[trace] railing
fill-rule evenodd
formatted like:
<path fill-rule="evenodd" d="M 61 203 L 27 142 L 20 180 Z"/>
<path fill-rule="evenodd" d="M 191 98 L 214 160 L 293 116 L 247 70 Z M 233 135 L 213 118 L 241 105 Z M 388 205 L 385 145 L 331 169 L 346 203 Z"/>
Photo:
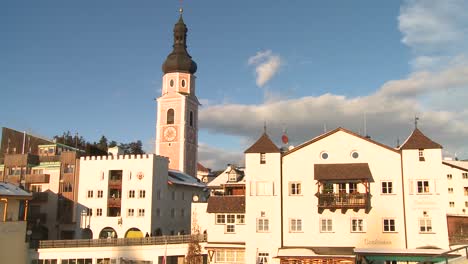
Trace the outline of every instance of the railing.
<path fill-rule="evenodd" d="M 22 176 L 18 175 L 9 175 L 6 177 L 6 181 L 13 184 L 19 184 L 20 182 L 20 177 Z"/>
<path fill-rule="evenodd" d="M 319 200 L 318 207 L 321 208 L 367 208 L 369 198 L 368 194 L 362 194 L 358 193 L 354 194 L 344 193 L 340 194 L 334 193 L 319 193 L 318 196 Z"/>
<path fill-rule="evenodd" d="M 108 207 L 121 207 L 121 198 L 108 198 Z"/>
<path fill-rule="evenodd" d="M 44 183 L 49 183 L 50 175 L 48 174 L 28 174 L 25 176 L 25 180 L 26 184 Z"/>
<path fill-rule="evenodd" d="M 457 245 L 464 244 L 464 245 L 468 244 L 468 234 L 456 234 L 454 235 L 449 235 L 449 241 L 450 245 Z"/>
<path fill-rule="evenodd" d="M 141 238 L 117 238 L 95 239 L 87 239 L 65 240 L 47 240 L 39 241 L 39 248 L 63 248 L 86 247 L 105 247 L 128 246 L 156 245 L 175 244 L 190 243 L 188 242 L 198 239 L 199 242 L 207 242 L 207 234 L 201 234 L 199 235 L 188 235 L 166 236 L 149 237 Z"/>
<path fill-rule="evenodd" d="M 42 162 L 56 162 L 60 161 L 60 155 L 54 155 L 52 156 L 39 156 L 39 161 Z"/>

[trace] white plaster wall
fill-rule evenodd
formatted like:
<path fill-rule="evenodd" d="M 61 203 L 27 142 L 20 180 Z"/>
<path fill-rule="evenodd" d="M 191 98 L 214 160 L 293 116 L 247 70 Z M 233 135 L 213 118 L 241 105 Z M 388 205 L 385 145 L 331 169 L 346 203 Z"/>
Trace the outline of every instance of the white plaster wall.
<path fill-rule="evenodd" d="M 379 247 L 404 248 L 404 227 L 402 191 L 400 157 L 399 153 L 380 146 L 363 139 L 342 131 L 338 132 L 283 157 L 283 178 L 284 216 L 283 220 L 284 246 L 301 246 L 305 247 L 318 246 L 325 246 L 344 247 L 348 246 L 363 247 Z M 348 210 L 344 213 L 340 210 L 332 211 L 325 209 L 321 215 L 318 211 L 318 199 L 315 195 L 318 191 L 317 181 L 314 180 L 314 164 L 331 164 L 334 163 L 368 163 L 374 180 L 370 184 L 371 204 L 372 208 L 367 214 L 363 208 L 357 211 Z M 289 228 L 289 218 L 302 218 L 303 233 L 290 233 Z M 354 217 L 363 218 L 365 231 L 361 233 L 351 233 L 351 221 Z M 302 196 L 289 196 L 289 184 L 292 180 L 302 182 Z M 394 218 L 396 222 L 396 233 L 383 233 L 383 218 Z M 320 233 L 320 222 L 321 218 L 332 218 L 334 232 L 326 233 Z M 394 194 L 381 194 L 381 184 L 382 180 L 392 180 Z M 330 154 L 328 159 L 322 160 L 320 155 L 323 150 Z M 366 190 L 362 184 L 358 184 L 358 191 L 363 194 Z M 360 154 L 356 160 L 350 155 L 354 150 Z"/>
<path fill-rule="evenodd" d="M 466 171 L 453 167 L 443 164 L 443 174 L 440 178 L 446 177 L 447 179 L 447 188 L 452 188 L 454 193 L 449 193 L 447 189 L 447 192 L 448 202 L 452 201 L 455 203 L 454 207 L 450 207 L 447 203 L 447 213 L 454 215 L 468 215 L 468 208 L 465 204 L 465 202 L 468 202 L 468 197 L 464 193 L 464 187 L 468 187 L 468 179 L 463 179 L 462 174 L 466 172 Z M 452 179 L 447 178 L 447 174 L 452 174 Z"/>
<path fill-rule="evenodd" d="M 408 240 L 408 248 L 416 248 L 426 246 L 435 246 L 440 248 L 447 249 L 449 244 L 448 240 L 447 221 L 446 217 L 448 205 L 447 182 L 442 165 L 442 160 L 441 149 L 424 149 L 425 162 L 419 161 L 418 150 L 415 150 L 403 150 L 402 152 L 406 207 Z M 421 233 L 419 230 L 419 219 L 424 217 L 424 211 L 432 221 L 433 233 Z M 429 180 L 430 194 L 418 194 L 416 180 Z"/>
<path fill-rule="evenodd" d="M 153 196 L 154 194 L 152 188 L 155 171 L 160 169 L 162 175 L 167 175 L 167 169 L 164 174 L 164 170 L 168 167 L 154 168 L 154 160 L 163 158 L 152 154 L 145 154 L 142 159 L 138 154 L 136 159 L 134 155 L 117 156 L 112 159 L 110 157 L 91 157 L 81 158 L 80 175 L 80 186 L 78 194 L 78 203 L 82 206 L 93 209 L 93 215 L 90 219 L 90 227 L 93 232 L 93 238 L 98 238 L 101 230 L 108 226 L 115 229 L 119 238 L 124 237 L 128 229 L 135 227 L 141 230 L 143 234 L 151 232 L 151 217 Z M 109 196 L 108 187 L 108 183 L 110 170 L 123 170 L 122 180 L 121 207 L 121 217 L 107 217 L 107 200 Z M 145 217 L 138 217 L 138 209 L 145 209 Z M 134 209 L 134 217 L 128 217 L 127 213 L 129 208 Z M 135 198 L 128 198 L 129 190 L 135 190 Z M 146 190 L 145 198 L 139 198 L 139 190 Z M 96 216 L 96 208 L 101 208 L 103 212 L 103 216 Z M 97 198 L 97 194 L 98 190 L 103 190 L 103 198 Z M 88 190 L 93 190 L 93 198 L 87 198 Z M 137 176 L 140 171 L 145 176 L 140 180 Z M 122 218 L 122 225 L 118 224 L 118 218 Z M 79 211 L 76 215 L 80 215 Z"/>
<path fill-rule="evenodd" d="M 246 248 L 246 263 L 256 263 L 257 252 L 262 252 L 269 253 L 271 263 L 279 263 L 279 260 L 272 258 L 276 256 L 278 250 L 281 246 L 281 207 L 280 184 L 280 174 L 281 170 L 280 159 L 280 153 L 266 153 L 266 164 L 260 164 L 260 153 L 248 153 L 245 155 L 246 167 L 245 173 L 246 185 L 246 213 L 247 235 L 245 236 Z M 256 182 L 266 182 L 272 184 L 274 189 L 273 195 L 267 196 L 263 196 L 251 195 L 254 193 L 252 189 Z M 269 220 L 269 232 L 262 233 L 258 233 L 256 229 L 257 218 L 261 217 L 262 211 Z"/>

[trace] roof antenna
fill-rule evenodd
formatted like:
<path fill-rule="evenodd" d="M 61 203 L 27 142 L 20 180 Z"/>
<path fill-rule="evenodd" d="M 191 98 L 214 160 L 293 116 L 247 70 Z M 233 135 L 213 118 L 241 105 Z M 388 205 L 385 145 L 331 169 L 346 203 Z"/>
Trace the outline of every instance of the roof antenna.
<path fill-rule="evenodd" d="M 399 148 L 400 146 L 400 140 L 398 136 L 397 139 L 397 144 L 396 148 Z"/>
<path fill-rule="evenodd" d="M 328 132 L 327 131 L 326 123 L 323 124 L 324 133 Z"/>
<path fill-rule="evenodd" d="M 417 116 L 416 115 L 414 121 L 415 129 L 417 129 L 417 128 L 419 117 Z"/>
<path fill-rule="evenodd" d="M 367 114 L 365 111 L 364 116 L 364 134 L 366 138 L 369 138 L 367 131 Z"/>
<path fill-rule="evenodd" d="M 267 132 L 267 128 L 266 119 L 264 122 L 264 134 L 268 133 Z"/>

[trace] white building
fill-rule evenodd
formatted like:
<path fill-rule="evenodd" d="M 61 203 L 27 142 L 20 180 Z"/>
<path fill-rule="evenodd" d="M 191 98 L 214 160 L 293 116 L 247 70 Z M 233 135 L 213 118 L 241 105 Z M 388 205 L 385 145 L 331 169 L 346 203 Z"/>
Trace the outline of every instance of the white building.
<path fill-rule="evenodd" d="M 308 141 L 283 153 L 264 133 L 245 153 L 246 165 L 245 174 L 246 196 L 211 196 L 206 204 L 194 204 L 198 219 L 202 220 L 202 230 L 208 230 L 207 250 L 210 263 L 232 262 L 237 263 L 324 263 L 370 262 L 383 263 L 382 251 L 388 261 L 419 261 L 436 253 L 441 253 L 449 248 L 447 225 L 447 202 L 446 181 L 443 172 L 441 146 L 428 138 L 416 129 L 400 148 L 392 148 L 342 128 L 338 128 Z M 238 218 L 246 219 L 239 222 Z"/>
<path fill-rule="evenodd" d="M 77 220 L 80 224 L 80 228 L 84 231 L 83 238 L 108 238 L 141 237 L 147 234 L 152 235 L 186 234 L 190 233 L 191 200 L 194 195 L 202 196 L 204 185 L 191 176 L 175 171 L 168 171 L 168 162 L 167 158 L 151 154 L 126 155 L 91 157 L 83 157 L 79 160 L 81 165 L 80 176 L 80 187 L 78 195 L 79 212 Z"/>

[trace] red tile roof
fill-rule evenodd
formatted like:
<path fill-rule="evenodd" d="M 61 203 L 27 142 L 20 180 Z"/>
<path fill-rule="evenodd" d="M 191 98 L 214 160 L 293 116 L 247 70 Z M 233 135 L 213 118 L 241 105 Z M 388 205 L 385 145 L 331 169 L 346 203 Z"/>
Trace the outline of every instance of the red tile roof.
<path fill-rule="evenodd" d="M 340 180 L 373 180 L 372 174 L 369 167 L 367 163 L 351 163 L 347 164 L 314 164 L 314 179 L 319 181 L 323 180 L 327 181 Z"/>
<path fill-rule="evenodd" d="M 245 213 L 245 196 L 211 196 L 208 200 L 207 212 L 210 213 Z"/>
<path fill-rule="evenodd" d="M 420 130 L 416 128 L 408 138 L 402 145 L 400 149 L 441 149 L 444 148 L 439 144 L 433 141 L 423 134 Z"/>
<path fill-rule="evenodd" d="M 209 169 L 208 169 L 201 164 L 202 163 L 197 163 L 197 170 L 200 171 L 205 172 L 209 172 Z"/>
<path fill-rule="evenodd" d="M 247 149 L 244 153 L 280 153 L 280 151 L 278 147 L 273 143 L 266 133 L 264 133 L 252 146 Z"/>

